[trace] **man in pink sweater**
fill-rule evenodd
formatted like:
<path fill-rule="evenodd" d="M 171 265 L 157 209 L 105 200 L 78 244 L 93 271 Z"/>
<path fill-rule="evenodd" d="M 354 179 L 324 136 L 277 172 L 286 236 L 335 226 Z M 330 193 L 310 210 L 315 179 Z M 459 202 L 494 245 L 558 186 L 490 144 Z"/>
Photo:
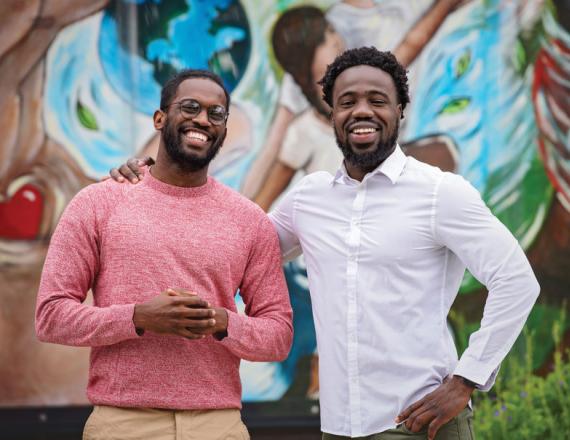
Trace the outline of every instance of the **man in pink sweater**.
<path fill-rule="evenodd" d="M 42 275 L 36 310 L 36 332 L 41 341 L 77 346 L 92 346 L 87 394 L 95 407 L 84 429 L 84 439 L 201 439 L 250 438 L 240 416 L 241 398 L 239 359 L 254 361 L 278 361 L 286 358 L 292 341 L 292 314 L 282 270 L 278 238 L 270 221 L 256 205 L 207 175 L 208 165 L 223 144 L 230 98 L 220 79 L 207 71 L 185 70 L 173 77 L 162 89 L 160 108 L 154 115 L 154 125 L 161 135 L 156 163 L 138 185 L 121 185 L 111 180 L 86 187 L 68 205 L 53 236 Z M 238 289 L 246 305 L 246 316 L 237 313 L 234 297 Z M 93 291 L 94 305 L 84 304 L 89 289 Z"/>

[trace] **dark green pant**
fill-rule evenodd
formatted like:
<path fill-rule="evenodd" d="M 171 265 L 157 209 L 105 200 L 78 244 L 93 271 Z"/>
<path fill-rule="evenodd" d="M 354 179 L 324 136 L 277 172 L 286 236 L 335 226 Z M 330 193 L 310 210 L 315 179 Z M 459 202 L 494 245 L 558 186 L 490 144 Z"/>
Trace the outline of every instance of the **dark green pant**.
<path fill-rule="evenodd" d="M 472 426 L 472 409 L 466 408 L 455 418 L 440 428 L 434 440 L 474 440 L 474 436 Z M 413 433 L 403 424 L 397 428 L 384 431 L 384 432 L 363 437 L 356 437 L 352 439 L 363 440 L 427 440 L 427 428 L 417 433 Z M 322 440 L 340 440 L 351 439 L 350 437 L 340 436 L 331 434 L 323 433 Z"/>

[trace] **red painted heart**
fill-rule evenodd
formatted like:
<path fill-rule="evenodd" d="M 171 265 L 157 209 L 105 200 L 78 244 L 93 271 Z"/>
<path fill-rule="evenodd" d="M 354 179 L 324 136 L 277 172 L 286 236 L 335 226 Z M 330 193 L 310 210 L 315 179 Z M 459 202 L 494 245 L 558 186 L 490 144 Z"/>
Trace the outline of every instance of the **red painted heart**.
<path fill-rule="evenodd" d="M 25 184 L 9 199 L 0 203 L 0 238 L 5 239 L 19 240 L 34 239 L 38 236 L 41 223 L 44 204 L 43 196 L 39 189 L 33 185 L 29 184 Z"/>

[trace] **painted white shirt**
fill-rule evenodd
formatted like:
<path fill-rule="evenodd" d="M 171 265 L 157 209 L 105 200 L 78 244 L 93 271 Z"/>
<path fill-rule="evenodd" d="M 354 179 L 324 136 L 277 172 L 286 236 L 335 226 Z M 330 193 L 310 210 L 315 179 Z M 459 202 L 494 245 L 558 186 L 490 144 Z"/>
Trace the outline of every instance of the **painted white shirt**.
<path fill-rule="evenodd" d="M 322 121 L 317 117 L 312 109 L 308 109 L 292 121 L 287 130 L 278 158 L 282 162 L 294 169 L 303 171 L 308 174 L 318 171 L 326 171 L 333 173 L 338 169 L 342 162 L 343 158 L 342 154 L 336 143 L 334 135 L 334 131 L 331 124 Z"/>
<path fill-rule="evenodd" d="M 278 232 L 284 257 L 303 251 L 307 267 L 319 351 L 321 427 L 324 432 L 355 437 L 370 435 L 395 427 L 394 419 L 402 410 L 438 387 L 446 376 L 455 374 L 468 378 L 485 390 L 492 386 L 500 364 L 518 336 L 539 292 L 539 286 L 526 257 L 515 238 L 490 212 L 475 189 L 460 176 L 447 173 L 407 156 L 397 147 L 385 162 L 359 182 L 350 178 L 343 166 L 334 176 L 324 171 L 306 176 L 288 193 L 270 216 Z M 489 290 L 480 329 L 471 336 L 468 347 L 459 360 L 445 319 L 457 294 L 466 266 Z"/>

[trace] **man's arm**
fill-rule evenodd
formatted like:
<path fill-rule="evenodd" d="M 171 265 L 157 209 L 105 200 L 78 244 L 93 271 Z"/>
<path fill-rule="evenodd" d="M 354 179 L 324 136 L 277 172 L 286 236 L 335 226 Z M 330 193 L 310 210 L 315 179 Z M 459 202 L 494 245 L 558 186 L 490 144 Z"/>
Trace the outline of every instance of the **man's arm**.
<path fill-rule="evenodd" d="M 51 240 L 41 279 L 36 308 L 36 333 L 40 341 L 76 346 L 97 346 L 114 344 L 132 338 L 136 338 L 146 330 L 177 335 L 195 339 L 203 337 L 190 331 L 187 327 L 198 328 L 215 326 L 214 313 L 206 302 L 197 296 L 186 292 L 168 291 L 144 303 L 138 304 L 119 304 L 106 307 L 98 307 L 84 304 L 87 293 L 94 285 L 100 262 L 100 223 L 89 193 L 92 188 L 86 188 L 71 201 L 61 218 Z"/>
<path fill-rule="evenodd" d="M 460 176 L 446 174 L 439 187 L 435 209 L 436 215 L 434 220 L 433 231 L 437 241 L 448 248 L 460 258 L 475 277 L 486 286 L 489 292 L 479 330 L 471 335 L 468 346 L 455 369 L 453 378 L 428 395 L 405 410 L 398 416 L 397 423 L 406 420 L 407 427 L 415 431 L 429 423 L 428 438 L 433 439 L 439 427 L 457 415 L 466 405 L 474 388 L 469 382 L 476 384 L 478 389 L 487 390 L 491 388 L 500 364 L 516 340 L 536 300 L 540 289 L 527 258 L 517 241 L 504 225 L 490 212 L 475 189 Z"/>
<path fill-rule="evenodd" d="M 281 266 L 281 261 L 277 236 L 269 220 L 264 216 L 258 225 L 254 240 L 240 288 L 240 293 L 246 306 L 246 317 L 232 311 L 227 311 L 227 335 L 217 335 L 222 344 L 238 357 L 252 361 L 280 361 L 286 358 L 291 347 L 293 330 L 292 325 L 292 313 L 287 288 Z"/>

